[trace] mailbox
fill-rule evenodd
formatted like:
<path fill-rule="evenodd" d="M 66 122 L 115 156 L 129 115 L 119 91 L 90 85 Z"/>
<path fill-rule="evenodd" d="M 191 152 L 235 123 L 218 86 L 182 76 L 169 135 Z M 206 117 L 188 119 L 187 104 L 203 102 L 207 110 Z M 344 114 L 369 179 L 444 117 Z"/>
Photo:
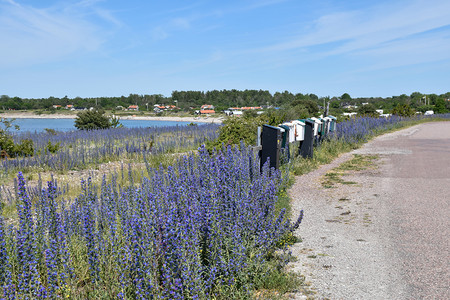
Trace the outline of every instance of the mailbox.
<path fill-rule="evenodd" d="M 322 133 L 322 128 L 323 122 L 318 118 L 313 117 L 309 119 L 313 120 L 315 123 L 315 136 L 316 136 Z"/>
<path fill-rule="evenodd" d="M 332 121 L 330 125 L 330 131 L 335 131 L 336 129 L 337 118 L 333 116 L 329 115 L 328 114 L 328 119 L 329 117 Z"/>
<path fill-rule="evenodd" d="M 304 140 L 300 142 L 299 151 L 299 153 L 302 157 L 307 158 L 307 157 L 312 158 L 313 156 L 314 133 L 314 128 L 315 122 L 311 120 L 308 119 L 304 121 L 305 125 L 304 138 Z"/>
<path fill-rule="evenodd" d="M 291 122 L 294 124 L 294 125 L 296 129 L 295 132 L 295 140 L 298 141 L 302 141 L 304 140 L 305 128 L 305 123 L 299 120 L 295 120 Z"/>
<path fill-rule="evenodd" d="M 289 130 L 289 135 L 288 133 L 289 140 L 288 138 L 289 143 L 292 143 L 296 141 L 296 129 L 297 131 L 296 125 L 292 122 L 284 122 L 280 127 L 284 128 Z"/>
<path fill-rule="evenodd" d="M 327 135 L 330 131 L 330 128 L 332 120 L 332 119 L 328 117 L 324 117 L 323 119 L 324 119 L 326 125 L 325 128 L 325 132 Z"/>
<path fill-rule="evenodd" d="M 289 142 L 290 128 L 287 126 L 283 124 L 278 126 L 281 130 L 282 139 L 281 148 L 286 148 L 288 146 Z"/>
<path fill-rule="evenodd" d="M 279 167 L 282 138 L 282 134 L 285 130 L 281 128 L 268 125 L 263 125 L 261 137 L 261 143 L 262 147 L 260 165 L 261 171 L 263 166 L 266 162 L 269 157 L 270 160 L 270 167 L 272 168 L 278 169 Z"/>

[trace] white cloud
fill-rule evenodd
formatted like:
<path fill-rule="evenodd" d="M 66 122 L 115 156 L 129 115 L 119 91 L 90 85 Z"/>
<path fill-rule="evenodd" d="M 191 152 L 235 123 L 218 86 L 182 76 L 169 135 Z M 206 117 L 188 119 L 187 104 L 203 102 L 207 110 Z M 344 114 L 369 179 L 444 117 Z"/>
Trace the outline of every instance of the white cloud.
<path fill-rule="evenodd" d="M 0 39 L 2 42 L 2 47 L 0 47 L 0 65 L 5 66 L 23 66 L 54 61 L 76 54 L 84 53 L 97 50 L 105 40 L 102 36 L 101 28 L 86 20 L 81 13 L 77 14 L 73 9 L 59 8 L 52 8 L 40 9 L 29 6 L 21 5 L 9 0 L 7 4 L 0 3 L 0 29 Z M 103 17 L 108 18 L 107 13 L 103 13 Z"/>
<path fill-rule="evenodd" d="M 287 41 L 253 50 L 260 53 L 268 53 L 307 50 L 312 47 L 323 46 L 319 51 L 322 57 L 344 54 L 348 55 L 369 53 L 370 49 L 373 56 L 377 50 L 381 56 L 384 47 L 395 47 L 390 50 L 392 54 L 395 50 L 398 55 L 410 51 L 414 43 L 415 36 L 429 31 L 450 25 L 449 10 L 450 12 L 450 1 L 419 1 L 396 3 L 388 5 L 385 4 L 365 10 L 354 10 L 332 13 L 318 18 L 309 29 L 305 30 L 298 29 L 302 34 L 292 35 Z M 450 42 L 447 32 L 435 33 L 433 46 L 445 48 Z M 430 46 L 423 50 L 423 55 L 432 54 Z M 445 58 L 450 58 L 450 52 Z M 318 55 L 317 51 L 314 56 Z"/>
<path fill-rule="evenodd" d="M 157 40 L 161 40 L 169 38 L 174 32 L 183 31 L 185 31 L 191 29 L 191 19 L 187 18 L 179 17 L 178 18 L 174 18 L 163 24 L 157 26 L 152 29 L 152 35 L 153 39 Z"/>

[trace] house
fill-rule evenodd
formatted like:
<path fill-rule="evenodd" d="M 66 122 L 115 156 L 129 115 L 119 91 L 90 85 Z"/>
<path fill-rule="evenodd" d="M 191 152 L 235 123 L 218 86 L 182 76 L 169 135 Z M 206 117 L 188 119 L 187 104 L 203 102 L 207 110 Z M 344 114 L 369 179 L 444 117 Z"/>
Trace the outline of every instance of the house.
<path fill-rule="evenodd" d="M 70 110 L 74 108 L 73 105 L 68 104 L 68 105 L 65 106 L 65 109 L 70 109 Z"/>
<path fill-rule="evenodd" d="M 263 108 L 259 106 L 257 107 L 233 107 L 228 109 L 232 111 L 241 110 L 254 110 L 261 109 Z"/>
<path fill-rule="evenodd" d="M 53 108 L 58 109 L 59 109 L 63 106 L 59 105 L 53 105 Z"/>
<path fill-rule="evenodd" d="M 204 114 L 208 115 L 209 114 L 215 114 L 215 111 L 213 110 L 197 110 L 196 109 L 195 114 L 199 115 L 197 114 Z"/>
<path fill-rule="evenodd" d="M 163 105 L 155 104 L 154 107 L 154 112 L 158 113 L 164 111 L 162 110 L 166 110 L 166 107 Z"/>
<path fill-rule="evenodd" d="M 383 114 L 383 110 L 381 109 L 377 109 L 376 112 L 381 115 Z"/>
<path fill-rule="evenodd" d="M 200 110 L 200 114 L 215 114 L 215 111 L 212 109 L 203 109 L 205 110 Z"/>
<path fill-rule="evenodd" d="M 133 110 L 138 111 L 139 109 L 138 105 L 130 105 L 128 108 L 128 110 Z"/>
<path fill-rule="evenodd" d="M 357 115 L 357 113 L 355 112 L 348 113 L 344 112 L 343 115 L 344 116 L 352 117 L 353 116 Z"/>
<path fill-rule="evenodd" d="M 205 104 L 201 106 L 201 110 L 214 110 L 214 106 L 212 105 Z"/>

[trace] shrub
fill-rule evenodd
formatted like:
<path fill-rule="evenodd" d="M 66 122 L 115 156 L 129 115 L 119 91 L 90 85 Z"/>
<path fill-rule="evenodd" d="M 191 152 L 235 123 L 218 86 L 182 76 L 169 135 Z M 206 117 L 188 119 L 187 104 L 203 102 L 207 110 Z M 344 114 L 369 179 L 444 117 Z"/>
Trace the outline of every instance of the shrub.
<path fill-rule="evenodd" d="M 122 127 L 117 117 L 109 117 L 105 116 L 103 111 L 94 110 L 92 111 L 84 111 L 77 114 L 77 118 L 75 120 L 75 127 L 80 130 L 89 130 L 106 129 L 111 128 Z"/>
<path fill-rule="evenodd" d="M 13 125 L 14 120 L 7 120 L 0 117 L 0 122 L 6 129 L 0 129 L 0 149 L 2 152 L 2 157 L 6 158 L 7 157 L 11 157 L 13 158 L 17 156 L 33 156 L 34 150 L 33 141 L 29 139 L 24 139 L 19 143 L 15 143 L 13 137 L 10 133 L 9 130 Z M 16 124 L 14 129 L 19 130 L 19 128 Z"/>
<path fill-rule="evenodd" d="M 415 111 L 407 104 L 399 104 L 393 109 L 392 114 L 395 115 L 403 117 L 410 117 L 414 115 L 415 113 Z"/>

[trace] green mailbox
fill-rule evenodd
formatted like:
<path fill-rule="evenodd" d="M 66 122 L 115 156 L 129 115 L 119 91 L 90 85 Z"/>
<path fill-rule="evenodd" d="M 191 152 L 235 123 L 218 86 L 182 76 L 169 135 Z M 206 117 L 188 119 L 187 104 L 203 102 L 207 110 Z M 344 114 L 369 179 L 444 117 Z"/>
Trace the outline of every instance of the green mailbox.
<path fill-rule="evenodd" d="M 335 131 L 336 129 L 337 118 L 333 116 L 329 115 L 328 114 L 328 118 L 332 119 L 331 122 L 330 127 L 330 131 Z"/>

